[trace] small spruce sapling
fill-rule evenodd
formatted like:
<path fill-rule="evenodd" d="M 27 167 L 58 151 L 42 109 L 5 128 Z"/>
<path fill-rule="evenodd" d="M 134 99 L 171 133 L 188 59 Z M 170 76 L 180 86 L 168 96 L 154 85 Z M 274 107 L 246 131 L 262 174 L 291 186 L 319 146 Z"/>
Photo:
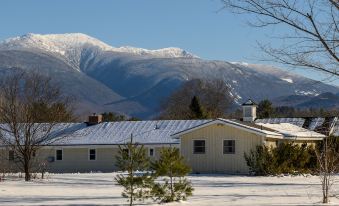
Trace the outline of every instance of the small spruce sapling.
<path fill-rule="evenodd" d="M 154 170 L 157 177 L 163 177 L 163 182 L 155 183 L 153 187 L 152 193 L 155 200 L 162 202 L 170 202 L 182 200 L 186 200 L 188 196 L 192 196 L 193 188 L 190 181 L 188 181 L 185 177 L 191 170 L 185 163 L 183 158 L 180 154 L 179 149 L 170 147 L 168 148 L 162 148 L 159 160 L 155 161 L 152 165 L 152 169 Z"/>
<path fill-rule="evenodd" d="M 122 171 L 127 171 L 127 174 L 120 174 L 115 177 L 117 184 L 123 186 L 124 188 L 122 195 L 124 198 L 128 198 L 129 204 L 133 205 L 134 201 L 138 200 L 140 201 L 149 198 L 151 193 L 151 189 L 154 181 L 153 177 L 149 173 L 144 171 L 148 169 L 149 165 L 149 160 L 146 155 L 146 151 L 143 145 L 137 143 L 133 143 L 133 139 L 131 135 L 131 140 L 126 144 L 119 147 L 119 152 L 116 158 L 116 166 Z"/>

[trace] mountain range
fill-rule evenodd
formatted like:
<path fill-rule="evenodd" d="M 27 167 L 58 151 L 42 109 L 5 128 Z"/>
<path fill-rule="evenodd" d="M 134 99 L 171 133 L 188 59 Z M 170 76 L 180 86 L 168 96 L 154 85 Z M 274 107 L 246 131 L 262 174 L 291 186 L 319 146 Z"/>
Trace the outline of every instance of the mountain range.
<path fill-rule="evenodd" d="M 0 73 L 10 72 L 15 68 L 30 71 L 34 70 L 50 76 L 61 84 L 64 92 L 76 96 L 78 103 L 76 108 L 79 114 L 85 114 L 96 112 L 112 111 L 142 118 L 148 119 L 157 115 L 159 111 L 159 104 L 186 81 L 197 78 L 204 79 L 210 79 L 221 78 L 230 89 L 230 94 L 235 100 L 235 105 L 239 105 L 249 98 L 259 101 L 266 98 L 273 100 L 274 104 L 302 107 L 323 107 L 327 108 L 339 106 L 339 101 L 336 94 L 339 93 L 339 88 L 316 81 L 272 66 L 213 60 L 205 60 L 187 51 L 175 47 L 153 50 L 130 47 L 113 47 L 97 39 L 81 33 L 73 33 L 69 34 L 50 34 L 46 35 L 34 34 L 29 34 L 4 40 L 0 44 Z M 328 101 L 324 100 L 323 95 L 327 97 Z"/>

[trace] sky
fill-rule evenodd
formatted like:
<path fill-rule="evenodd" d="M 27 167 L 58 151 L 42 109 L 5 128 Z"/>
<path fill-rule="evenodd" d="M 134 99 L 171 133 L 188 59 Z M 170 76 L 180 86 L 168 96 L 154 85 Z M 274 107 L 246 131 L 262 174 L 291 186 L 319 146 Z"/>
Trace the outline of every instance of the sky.
<path fill-rule="evenodd" d="M 46 34 L 53 33 L 83 33 L 96 38 L 112 46 L 130 46 L 151 49 L 157 49 L 167 47 L 178 47 L 186 50 L 204 59 L 257 63 L 261 63 L 262 53 L 258 47 L 256 42 L 271 43 L 270 34 L 283 32 L 271 28 L 267 29 L 251 27 L 246 23 L 248 16 L 234 14 L 224 9 L 220 0 L 53 0 L 0 0 L 0 41 L 12 37 L 32 33 Z M 287 70 L 318 80 L 323 80 L 327 76 L 308 70 L 292 69 Z M 328 82 L 339 86 L 339 82 L 328 81 Z"/>

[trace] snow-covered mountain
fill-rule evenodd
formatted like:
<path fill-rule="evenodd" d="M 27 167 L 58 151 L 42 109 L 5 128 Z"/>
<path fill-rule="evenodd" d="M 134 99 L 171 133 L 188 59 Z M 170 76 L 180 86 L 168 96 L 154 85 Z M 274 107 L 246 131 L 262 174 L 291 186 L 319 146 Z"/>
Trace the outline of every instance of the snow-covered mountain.
<path fill-rule="evenodd" d="M 211 61 L 202 59 L 184 50 L 177 48 L 169 48 L 152 50 L 130 47 L 113 47 L 99 40 L 84 34 L 74 33 L 76 34 L 50 34 L 46 35 L 34 34 L 29 34 L 8 39 L 0 43 L 0 72 L 10 72 L 12 68 L 20 68 L 26 70 L 37 70 L 51 76 L 61 82 L 65 91 L 78 97 L 79 103 L 79 111 L 88 112 L 115 111 L 146 118 L 150 117 L 158 112 L 160 102 L 181 85 L 185 81 L 196 78 L 222 78 L 231 89 L 231 93 L 235 98 L 236 103 L 240 104 L 248 98 L 252 98 L 258 101 L 264 98 L 275 99 L 282 96 L 297 95 L 316 96 L 325 92 L 339 93 L 339 88 L 317 82 L 313 80 L 266 65 L 258 65 L 241 62 Z"/>
<path fill-rule="evenodd" d="M 103 52 L 108 51 L 113 52 L 126 53 L 136 55 L 144 55 L 160 58 L 197 57 L 179 48 L 173 48 L 175 47 L 153 50 L 149 50 L 145 49 L 126 46 L 124 47 L 118 47 L 118 48 L 110 46 L 105 43 L 87 35 L 80 33 L 58 34 L 50 34 L 44 35 L 30 33 L 25 35 L 8 39 L 0 43 L 0 50 L 35 50 L 39 50 L 53 53 L 59 55 L 64 58 L 73 66 L 78 67 L 80 70 L 81 57 L 83 53 L 89 50 L 96 55 L 99 52 Z"/>

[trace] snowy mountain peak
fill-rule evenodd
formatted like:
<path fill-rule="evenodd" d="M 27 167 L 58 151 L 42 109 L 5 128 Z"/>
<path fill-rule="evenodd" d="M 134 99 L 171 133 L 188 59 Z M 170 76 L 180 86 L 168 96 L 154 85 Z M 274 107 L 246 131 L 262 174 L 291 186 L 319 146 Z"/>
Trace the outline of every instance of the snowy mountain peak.
<path fill-rule="evenodd" d="M 59 54 L 65 56 L 69 56 L 66 54 L 72 53 L 72 54 L 81 52 L 81 50 L 90 47 L 94 47 L 99 49 L 103 51 L 122 52 L 126 53 L 130 53 L 134 55 L 148 55 L 156 57 L 165 58 L 175 58 L 179 57 L 194 58 L 198 57 L 182 49 L 173 47 L 161 49 L 153 50 L 131 47 L 127 46 L 123 47 L 113 47 L 99 40 L 85 34 L 79 33 L 53 34 L 44 34 L 46 35 L 29 33 L 21 36 L 8 39 L 0 43 L 0 50 L 9 49 L 37 49 L 45 51 Z"/>
<path fill-rule="evenodd" d="M 173 47 L 163 48 L 164 49 L 151 50 L 139 48 L 132 47 L 126 46 L 124 47 L 115 48 L 114 50 L 118 52 L 123 52 L 135 54 L 140 55 L 150 55 L 158 57 L 173 58 L 179 57 L 198 58 L 197 56 L 190 53 L 180 48 Z"/>
<path fill-rule="evenodd" d="M 64 56 L 68 52 L 75 51 L 73 50 L 82 49 L 86 45 L 98 47 L 102 50 L 110 50 L 113 48 L 108 45 L 94 38 L 87 35 L 81 33 L 59 34 L 49 34 L 45 35 L 29 33 L 25 35 L 18 37 L 11 38 L 6 40 L 0 44 L 0 49 L 38 49 L 43 50 L 49 52 L 58 53 Z"/>

